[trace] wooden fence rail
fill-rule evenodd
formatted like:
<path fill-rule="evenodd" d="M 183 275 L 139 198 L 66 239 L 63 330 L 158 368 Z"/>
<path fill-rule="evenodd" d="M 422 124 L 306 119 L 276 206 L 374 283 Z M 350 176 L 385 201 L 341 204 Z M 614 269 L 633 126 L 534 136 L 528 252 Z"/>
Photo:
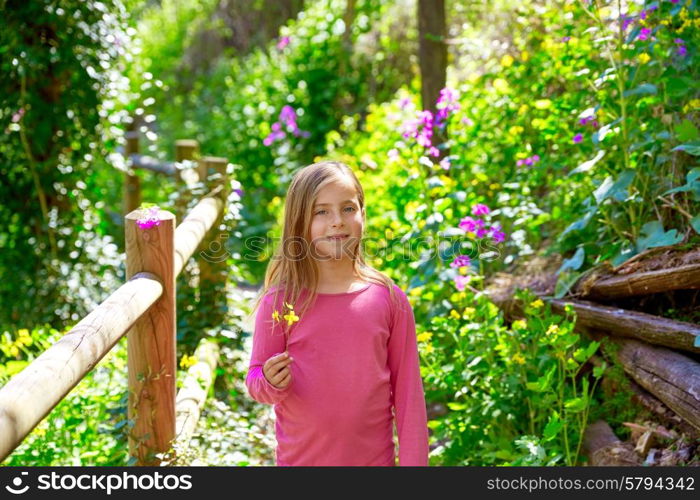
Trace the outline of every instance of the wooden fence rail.
<path fill-rule="evenodd" d="M 176 436 L 176 322 L 175 285 L 177 277 L 197 248 L 212 240 L 206 235 L 222 218 L 226 189 L 226 159 L 210 158 L 200 164 L 200 176 L 218 172 L 209 185 L 216 187 L 195 206 L 176 229 L 175 215 L 162 209 L 159 213 L 160 225 L 141 230 L 136 223 L 141 211 L 131 210 L 125 217 L 127 281 L 72 329 L 0 389 L 0 461 L 4 460 L 41 421 L 127 333 L 128 342 L 129 396 L 128 417 L 135 422 L 129 437 L 130 456 L 135 457 L 137 465 L 154 465 L 160 463 L 156 455 L 170 449 Z M 191 435 L 199 411 L 190 408 L 185 433 L 180 438 Z M 197 145 L 185 140 L 179 147 L 178 156 L 191 156 Z M 209 347 L 206 351 L 206 366 L 216 366 L 211 358 L 216 351 Z M 131 194 L 138 193 L 138 181 L 126 184 L 132 188 Z M 128 151 L 135 152 L 132 135 Z M 197 409 L 204 402 L 198 394 Z"/>

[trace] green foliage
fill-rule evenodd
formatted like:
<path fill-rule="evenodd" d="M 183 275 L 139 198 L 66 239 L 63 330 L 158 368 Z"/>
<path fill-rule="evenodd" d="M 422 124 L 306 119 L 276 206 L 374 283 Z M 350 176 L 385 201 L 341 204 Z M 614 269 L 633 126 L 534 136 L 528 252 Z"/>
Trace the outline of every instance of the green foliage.
<path fill-rule="evenodd" d="M 102 286 L 111 287 L 120 263 L 108 232 L 110 227 L 106 202 L 114 192 L 101 183 L 106 158 L 115 145 L 114 133 L 110 126 L 116 120 L 115 97 L 123 80 L 119 72 L 119 61 L 129 41 L 123 5 L 117 0 L 102 2 L 69 1 L 59 3 L 42 0 L 34 2 L 3 1 L 3 28 L 0 33 L 0 68 L 4 76 L 0 88 L 0 127 L 5 132 L 0 137 L 0 199 L 0 250 L 3 256 L 0 271 L 0 325 L 32 325 L 55 320 L 74 320 L 92 308 L 103 293 Z M 97 276 L 104 272 L 102 284 Z"/>
<path fill-rule="evenodd" d="M 550 308 L 528 291 L 518 291 L 515 296 L 525 307 L 526 318 L 506 327 L 498 310 L 482 293 L 453 293 L 449 300 L 453 307 L 449 315 L 434 317 L 418 336 L 427 400 L 434 402 L 444 402 L 451 412 L 428 423 L 439 446 L 432 453 L 434 465 L 573 465 L 578 463 L 582 438 L 596 385 L 605 370 L 605 365 L 585 374 L 584 366 L 600 345 L 596 342 L 584 342 L 573 330 L 576 315 L 567 307 L 566 318 L 552 313 Z M 411 294 L 419 301 L 429 288 L 421 287 Z"/>
<path fill-rule="evenodd" d="M 51 411 L 2 464 L 6 466 L 49 465 L 57 466 L 96 465 L 124 466 L 127 460 L 127 439 L 129 424 L 126 415 L 127 389 L 126 340 L 124 339 Z M 60 332 L 47 326 L 41 326 L 31 330 L 21 329 L 14 333 L 5 331 L 0 338 L 0 386 L 5 384 L 14 374 L 18 372 L 67 332 Z"/>

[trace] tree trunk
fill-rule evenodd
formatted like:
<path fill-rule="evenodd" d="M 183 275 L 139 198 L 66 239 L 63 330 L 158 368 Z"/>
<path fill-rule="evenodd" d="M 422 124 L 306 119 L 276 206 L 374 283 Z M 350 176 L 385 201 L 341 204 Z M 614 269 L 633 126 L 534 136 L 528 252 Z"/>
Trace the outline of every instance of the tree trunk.
<path fill-rule="evenodd" d="M 446 21 L 444 0 L 418 0 L 419 54 L 419 58 L 422 84 L 421 93 L 423 109 L 435 112 L 435 105 L 441 89 L 445 87 L 446 79 L 447 53 L 445 41 L 446 35 Z"/>

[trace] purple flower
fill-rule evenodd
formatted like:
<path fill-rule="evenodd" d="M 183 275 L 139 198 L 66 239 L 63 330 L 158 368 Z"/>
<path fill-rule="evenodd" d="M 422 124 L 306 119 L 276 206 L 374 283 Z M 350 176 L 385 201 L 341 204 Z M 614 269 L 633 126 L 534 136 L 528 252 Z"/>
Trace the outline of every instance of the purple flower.
<path fill-rule="evenodd" d="M 469 126 L 473 125 L 473 121 L 467 117 L 465 117 L 461 119 L 461 123 L 462 123 Z"/>
<path fill-rule="evenodd" d="M 399 102 L 399 107 L 402 109 L 404 109 L 411 104 L 411 102 L 409 98 L 405 97 L 406 98 L 402 98 Z"/>
<path fill-rule="evenodd" d="M 22 117 L 25 113 L 25 108 L 21 107 L 17 112 L 13 114 L 11 121 L 14 123 L 15 123 L 19 122 Z"/>
<path fill-rule="evenodd" d="M 534 156 L 533 154 L 532 160 L 533 158 L 534 162 L 538 162 L 540 159 L 539 155 L 535 154 Z"/>
<path fill-rule="evenodd" d="M 638 40 L 643 41 L 649 39 L 649 35 L 650 35 L 652 30 L 649 28 L 644 27 L 643 29 L 642 27 L 638 36 Z"/>
<path fill-rule="evenodd" d="M 238 188 L 237 188 L 233 190 L 233 191 L 238 194 L 239 197 L 242 197 L 244 192 L 242 189 Z"/>
<path fill-rule="evenodd" d="M 517 166 L 521 166 L 524 165 L 525 161 L 524 159 L 521 159 L 517 160 L 516 164 Z"/>
<path fill-rule="evenodd" d="M 476 236 L 479 238 L 481 238 L 485 237 L 488 233 L 489 232 L 487 229 L 483 228 L 478 228 L 476 232 Z"/>
<path fill-rule="evenodd" d="M 524 160 L 525 164 L 529 166 L 533 164 L 533 160 L 532 157 L 529 157 Z"/>
<path fill-rule="evenodd" d="M 288 125 L 292 124 L 296 122 L 296 114 L 295 109 L 288 105 L 284 105 L 280 112 L 279 119 L 284 122 Z"/>
<path fill-rule="evenodd" d="M 583 138 L 583 136 L 581 133 L 577 133 L 572 139 L 573 143 L 578 143 L 582 142 Z"/>
<path fill-rule="evenodd" d="M 490 228 L 489 232 L 495 243 L 499 243 L 505 240 L 505 233 L 501 231 L 501 229 L 500 225 L 496 224 L 495 224 Z"/>
<path fill-rule="evenodd" d="M 566 42 L 570 41 L 571 37 L 569 36 L 566 36 L 562 37 L 562 42 L 566 43 Z"/>
<path fill-rule="evenodd" d="M 684 45 L 680 45 L 677 50 L 677 54 L 682 57 L 687 55 L 687 49 Z"/>
<path fill-rule="evenodd" d="M 282 36 L 284 37 L 281 37 L 277 45 L 277 49 L 279 50 L 283 50 L 290 42 L 290 37 L 286 36 Z"/>
<path fill-rule="evenodd" d="M 459 291 L 463 291 L 466 286 L 470 280 L 469 276 L 458 275 L 454 278 L 454 282 L 456 287 Z"/>
<path fill-rule="evenodd" d="M 472 211 L 473 215 L 485 215 L 490 213 L 490 209 L 485 205 L 483 204 L 476 204 L 472 207 Z"/>
<path fill-rule="evenodd" d="M 434 122 L 434 126 L 440 127 L 444 126 L 446 120 L 451 112 L 460 109 L 460 105 L 457 101 L 458 97 L 456 91 L 446 87 L 442 89 L 436 102 L 436 108 L 437 110 Z"/>
<path fill-rule="evenodd" d="M 469 216 L 467 216 L 462 219 L 459 224 L 459 227 L 466 232 L 474 232 L 476 229 L 477 225 L 477 221 L 473 218 Z"/>
<path fill-rule="evenodd" d="M 136 223 L 139 228 L 143 230 L 159 225 L 161 221 L 160 221 L 158 213 L 159 211 L 159 206 L 155 206 L 148 209 L 147 213 L 143 215 L 136 220 Z"/>
<path fill-rule="evenodd" d="M 431 146 L 428 151 L 429 155 L 434 157 L 438 157 L 440 153 L 439 154 L 439 149 L 433 146 Z"/>
<path fill-rule="evenodd" d="M 470 257 L 467 255 L 459 255 L 455 257 L 455 259 L 450 263 L 450 267 L 457 268 L 468 266 L 470 265 Z"/>

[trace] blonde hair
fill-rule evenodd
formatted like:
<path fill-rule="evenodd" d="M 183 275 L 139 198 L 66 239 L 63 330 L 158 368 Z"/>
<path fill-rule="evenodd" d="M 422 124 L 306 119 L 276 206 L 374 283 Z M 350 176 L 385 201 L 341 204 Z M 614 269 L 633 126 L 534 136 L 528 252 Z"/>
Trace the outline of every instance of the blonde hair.
<path fill-rule="evenodd" d="M 290 259 L 284 250 L 291 241 L 303 242 L 307 247 L 311 245 L 310 228 L 314 203 L 321 189 L 328 184 L 345 179 L 351 180 L 356 192 L 361 211 L 364 211 L 365 201 L 363 188 L 352 169 L 342 162 L 334 161 L 322 161 L 302 168 L 296 172 L 291 182 L 286 195 L 282 239 L 267 268 L 264 283 L 255 302 L 251 317 L 255 313 L 264 297 L 274 286 L 273 308 L 278 302 L 279 291 L 283 291 L 283 301 L 293 305 L 296 314 L 301 318 L 314 302 L 317 296 L 316 290 L 319 283 L 319 271 L 316 259 L 309 258 L 307 251 L 302 259 Z M 365 262 L 360 242 L 353 248 L 353 266 L 355 274 L 364 280 L 386 286 L 389 289 L 391 300 L 396 300 L 393 280 L 388 276 L 373 268 Z M 310 291 L 300 309 L 295 306 L 304 288 Z M 288 340 L 291 329 L 281 322 Z"/>

